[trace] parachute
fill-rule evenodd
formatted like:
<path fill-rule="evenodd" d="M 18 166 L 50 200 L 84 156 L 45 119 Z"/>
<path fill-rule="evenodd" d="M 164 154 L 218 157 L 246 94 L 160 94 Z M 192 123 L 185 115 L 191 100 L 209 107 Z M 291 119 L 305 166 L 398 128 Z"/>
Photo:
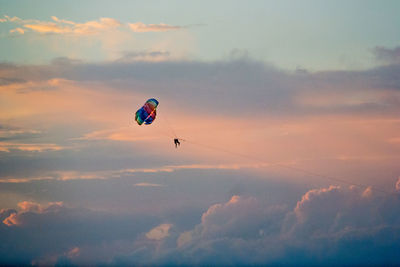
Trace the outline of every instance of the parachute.
<path fill-rule="evenodd" d="M 138 124 L 141 125 L 144 123 L 146 124 L 150 124 L 155 120 L 156 116 L 156 109 L 159 103 L 156 99 L 152 98 L 147 100 L 143 106 L 136 112 L 135 119 Z"/>

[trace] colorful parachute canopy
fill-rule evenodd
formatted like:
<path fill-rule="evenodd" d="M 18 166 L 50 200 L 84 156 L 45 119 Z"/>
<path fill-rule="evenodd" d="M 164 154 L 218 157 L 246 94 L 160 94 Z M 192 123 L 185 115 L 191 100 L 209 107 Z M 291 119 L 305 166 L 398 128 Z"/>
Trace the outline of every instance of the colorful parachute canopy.
<path fill-rule="evenodd" d="M 146 102 L 136 113 L 135 119 L 139 125 L 142 125 L 143 123 L 148 124 L 150 124 L 155 120 L 156 116 L 156 109 L 159 103 L 156 99 L 153 98 L 146 101 Z"/>

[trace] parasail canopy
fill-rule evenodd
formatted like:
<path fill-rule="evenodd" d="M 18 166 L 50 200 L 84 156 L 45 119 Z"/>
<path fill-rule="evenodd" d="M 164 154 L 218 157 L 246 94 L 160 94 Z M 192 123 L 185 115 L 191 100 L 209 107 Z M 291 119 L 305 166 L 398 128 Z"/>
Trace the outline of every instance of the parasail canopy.
<path fill-rule="evenodd" d="M 136 112 L 135 119 L 138 124 L 141 125 L 144 123 L 146 124 L 150 124 L 155 120 L 156 116 L 156 109 L 159 103 L 156 99 L 152 98 L 147 100 L 143 106 Z"/>

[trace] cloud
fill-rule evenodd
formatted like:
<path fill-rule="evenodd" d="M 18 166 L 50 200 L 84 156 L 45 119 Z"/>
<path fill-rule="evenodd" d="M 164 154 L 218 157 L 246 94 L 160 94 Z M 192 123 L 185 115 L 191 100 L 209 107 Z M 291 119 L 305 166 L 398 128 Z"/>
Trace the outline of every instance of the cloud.
<path fill-rule="evenodd" d="M 60 146 L 56 144 L 47 144 L 35 143 L 37 144 L 20 143 L 0 142 L 0 152 L 4 152 L 9 153 L 16 150 L 20 151 L 35 152 L 53 151 L 57 151 L 65 149 L 65 147 Z"/>
<path fill-rule="evenodd" d="M 7 15 L 4 15 L 4 19 L 1 20 L 1 22 L 6 22 L 23 23 L 21 24 L 26 23 L 36 23 L 40 22 L 39 20 L 31 19 L 22 19 L 18 17 L 14 16 L 15 17 L 11 17 Z"/>
<path fill-rule="evenodd" d="M 135 183 L 134 186 L 141 187 L 161 187 L 166 186 L 161 184 L 149 183 L 143 182 L 141 183 Z"/>
<path fill-rule="evenodd" d="M 121 249 L 121 245 L 128 247 L 142 233 L 150 230 L 157 225 L 157 219 L 151 216 L 139 214 L 133 215 L 119 215 L 84 209 L 66 207 L 63 203 L 54 203 L 40 204 L 32 202 L 21 202 L 19 205 L 21 210 L 17 212 L 10 210 L 2 210 L 0 214 L 8 215 L 0 226 L 0 232 L 3 244 L 8 244 L 0 249 L 0 263 L 5 265 L 22 264 L 29 264 L 35 261 L 47 265 L 54 265 L 57 260 L 64 257 L 86 264 L 93 262 L 97 259 L 104 260 L 105 262 L 126 249 Z"/>
<path fill-rule="evenodd" d="M 38 203 L 33 202 L 29 201 L 24 201 L 17 204 L 20 209 L 20 212 L 16 213 L 12 213 L 6 218 L 3 221 L 4 224 L 10 227 L 13 226 L 20 226 L 24 224 L 29 224 L 29 214 L 33 213 L 38 214 L 42 214 L 54 212 L 58 212 L 60 209 L 64 208 L 64 204 L 61 202 L 51 202 L 44 206 Z"/>
<path fill-rule="evenodd" d="M 268 206 L 251 197 L 234 196 L 228 202 L 213 205 L 203 214 L 201 223 L 194 230 L 181 233 L 177 241 L 177 247 L 180 258 L 185 259 L 184 263 L 209 264 L 213 263 L 226 264 L 273 264 L 328 265 L 332 262 L 336 264 L 376 264 L 380 262 L 386 262 L 393 264 L 398 260 L 395 255 L 400 244 L 396 238 L 400 233 L 400 219 L 398 207 L 400 199 L 396 194 L 388 195 L 376 194 L 351 187 L 330 186 L 326 188 L 314 189 L 305 193 L 292 210 L 286 210 L 282 207 L 273 209 L 269 204 L 270 212 L 266 212 Z M 385 240 L 386 235 L 393 235 L 389 240 Z M 352 253 L 347 252 L 351 246 Z M 173 256 L 169 254 L 164 260 Z M 387 250 L 389 245 L 391 249 Z"/>
<path fill-rule="evenodd" d="M 172 225 L 173 224 L 161 224 L 156 227 L 152 229 L 147 233 L 146 232 L 146 237 L 151 240 L 161 240 L 169 236 L 169 230 L 171 229 Z"/>
<path fill-rule="evenodd" d="M 253 161 L 236 163 L 245 159 L 222 151 L 232 151 L 266 161 L 289 162 L 305 169 L 321 168 L 319 172 L 328 174 L 341 171 L 346 176 L 347 170 L 343 159 L 351 163 L 352 171 L 365 172 L 371 178 L 373 167 L 384 169 L 386 173 L 396 171 L 398 159 L 398 147 L 387 143 L 399 129 L 396 120 L 399 110 L 399 96 L 398 65 L 385 66 L 363 71 L 332 71 L 300 74 L 281 70 L 269 65 L 249 59 L 244 59 L 210 62 L 181 61 L 143 62 L 113 62 L 91 63 L 60 57 L 50 64 L 38 65 L 0 64 L 0 76 L 4 82 L 0 96 L 2 102 L 0 115 L 3 121 L 19 121 L 15 125 L 22 129 L 33 129 L 43 133 L 37 138 L 9 134 L 2 138 L 17 138 L 13 140 L 3 140 L 3 158 L 0 163 L 2 175 L 13 181 L 28 178 L 20 172 L 30 172 L 31 178 L 46 177 L 48 172 L 60 170 L 95 172 L 97 168 L 117 170 L 128 169 L 152 171 L 215 169 L 237 170 L 247 168 L 257 169 Z M 132 126 L 133 112 L 149 97 L 157 97 L 161 102 L 157 122 L 150 127 L 140 128 Z M 170 151 L 171 126 L 181 136 L 199 144 L 184 143 L 178 153 Z M 40 157 L 32 157 L 34 151 L 42 152 Z M 362 166 L 356 164 L 361 161 L 369 163 Z M 354 182 L 362 178 L 356 174 Z M 22 164 L 27 167 L 23 170 L 18 167 Z M 238 124 L 246 131 L 238 130 Z M 36 173 L 38 169 L 43 170 L 41 174 Z M 84 177 L 87 173 L 75 177 Z"/>
<path fill-rule="evenodd" d="M 12 84 L 23 83 L 27 82 L 26 81 L 22 79 L 15 78 L 9 77 L 11 78 L 6 78 L 0 77 L 0 87 L 2 86 L 6 86 Z"/>
<path fill-rule="evenodd" d="M 26 129 L 9 125 L 0 125 L 0 141 L 14 141 L 19 140 L 34 139 L 42 135 L 41 131 L 32 129 Z"/>
<path fill-rule="evenodd" d="M 11 28 L 10 33 L 21 34 L 22 36 L 25 32 L 25 30 L 19 27 L 18 28 L 12 29 Z"/>
<path fill-rule="evenodd" d="M 28 183 L 33 181 L 52 180 L 64 181 L 75 180 L 96 180 L 115 179 L 123 177 L 132 176 L 136 174 L 166 173 L 170 173 L 185 170 L 228 170 L 251 169 L 256 169 L 272 165 L 274 165 L 273 164 L 265 164 L 233 164 L 229 165 L 219 164 L 211 165 L 213 164 L 201 164 L 179 165 L 167 165 L 156 168 L 146 168 L 124 169 L 115 170 L 95 171 L 53 171 L 43 172 L 41 176 L 18 177 L 14 176 L 4 176 L 0 178 L 0 183 Z M 164 184 L 142 182 L 136 183 L 132 186 L 139 187 L 164 187 Z M 37 150 L 31 150 L 29 151 L 40 152 Z M 10 153 L 12 151 L 2 151 Z"/>
<path fill-rule="evenodd" d="M 132 51 L 128 52 L 122 52 L 123 56 L 117 59 L 116 62 L 124 62 L 143 61 L 156 61 L 167 60 L 170 56 L 170 52 L 166 51 Z"/>
<path fill-rule="evenodd" d="M 39 213 L 43 211 L 44 209 L 40 204 L 33 202 L 28 201 L 24 201 L 19 203 L 18 202 L 18 207 L 24 212 L 30 211 Z"/>
<path fill-rule="evenodd" d="M 158 24 L 145 24 L 141 22 L 136 22 L 138 23 L 129 23 L 128 25 L 132 31 L 137 32 L 163 32 L 167 31 L 183 29 L 182 28 L 181 26 L 174 26 L 162 23 Z"/>
<path fill-rule="evenodd" d="M 364 71 L 332 71 L 301 74 L 292 73 L 277 69 L 259 62 L 244 59 L 225 62 L 189 62 L 181 61 L 177 62 L 167 61 L 149 63 L 134 60 L 139 59 L 150 60 L 166 56 L 168 52 L 154 51 L 147 52 L 128 52 L 116 62 L 111 62 L 98 64 L 73 62 L 73 64 L 56 64 L 45 66 L 15 66 L 11 68 L 3 69 L 2 73 L 8 74 L 0 76 L 8 79 L 41 80 L 62 79 L 81 82 L 88 81 L 96 81 L 120 88 L 126 92 L 139 85 L 146 88 L 148 94 L 168 98 L 172 95 L 178 95 L 181 104 L 190 103 L 190 109 L 214 112 L 218 110 L 219 114 L 224 115 L 238 109 L 242 112 L 249 110 L 244 107 L 243 102 L 252 103 L 253 109 L 261 114 L 313 114 L 317 112 L 324 114 L 372 113 L 377 112 L 393 112 L 398 105 L 399 100 L 398 91 L 400 87 L 400 81 L 396 73 L 400 70 L 398 65 L 386 66 Z"/>
<path fill-rule="evenodd" d="M 377 61 L 383 62 L 384 63 L 395 64 L 399 64 L 400 62 L 400 46 L 395 47 L 391 49 L 392 48 L 388 48 L 381 46 L 376 46 L 372 51 Z"/>
<path fill-rule="evenodd" d="M 0 221 L 2 222 L 7 218 L 11 216 L 12 214 L 16 214 L 18 212 L 14 209 L 1 209 L 0 212 Z"/>
<path fill-rule="evenodd" d="M 34 24 L 23 24 L 23 27 L 31 30 L 35 32 L 46 34 L 50 33 L 57 34 L 68 34 L 87 35 L 100 33 L 101 31 L 105 31 L 114 29 L 120 27 L 122 24 L 118 21 L 114 19 L 110 18 L 100 18 L 99 20 L 84 22 L 86 23 L 75 23 L 70 21 L 60 20 L 53 16 L 54 22 L 42 22 Z"/>
<path fill-rule="evenodd" d="M 247 265 L 251 264 L 262 265 L 325 265 L 336 264 L 343 265 L 388 264 L 395 265 L 399 263 L 396 256 L 400 245 L 398 237 L 400 233 L 399 197 L 397 193 L 385 195 L 351 187 L 330 186 L 306 191 L 293 207 L 272 204 L 261 198 L 248 195 L 234 195 L 227 201 L 214 204 L 208 207 L 199 218 L 198 225 L 191 229 L 185 229 L 178 226 L 184 217 L 173 217 L 177 223 L 166 222 L 167 218 L 153 218 L 137 214 L 129 215 L 99 212 L 85 209 L 70 208 L 61 203 L 40 204 L 28 201 L 19 203 L 20 211 L 8 210 L 1 210 L 4 227 L 0 227 L 0 232 L 14 250 L 0 250 L 2 263 L 16 262 L 18 257 L 28 262 L 41 261 L 49 264 L 65 259 L 74 264 L 88 264 L 96 262 L 100 264 L 115 264 L 186 265 L 203 265 L 214 264 Z M 57 239 L 57 243 L 47 242 L 48 238 Z M 41 244 L 37 243 L 36 235 L 40 236 Z M 18 238 L 24 236 L 23 242 Z"/>
<path fill-rule="evenodd" d="M 208 237 L 230 236 L 234 237 L 238 235 L 242 237 L 258 235 L 260 230 L 259 226 L 261 218 L 265 217 L 265 212 L 255 198 L 249 197 L 243 197 L 235 195 L 227 203 L 221 204 L 216 204 L 212 206 L 202 215 L 201 222 L 201 236 L 210 238 Z M 254 224 L 250 222 L 256 222 Z"/>
<path fill-rule="evenodd" d="M 178 26 L 174 26 L 162 23 L 158 24 L 145 24 L 141 22 L 124 24 L 117 20 L 112 18 L 102 17 L 97 20 L 88 21 L 83 23 L 80 23 L 69 20 L 61 19 L 55 16 L 51 16 L 52 21 L 27 20 L 16 17 L 10 17 L 6 15 L 0 21 L 1 22 L 15 23 L 22 26 L 10 30 L 10 33 L 15 34 L 23 34 L 27 32 L 30 32 L 42 34 L 55 34 L 88 35 L 98 34 L 102 32 L 118 29 L 122 29 L 126 27 L 130 28 L 133 32 L 162 32 L 181 29 L 184 27 Z"/>

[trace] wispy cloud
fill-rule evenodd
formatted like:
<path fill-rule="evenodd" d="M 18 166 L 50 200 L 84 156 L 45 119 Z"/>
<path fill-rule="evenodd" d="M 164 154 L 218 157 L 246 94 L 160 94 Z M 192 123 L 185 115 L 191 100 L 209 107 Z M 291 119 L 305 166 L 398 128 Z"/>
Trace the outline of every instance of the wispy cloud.
<path fill-rule="evenodd" d="M 180 26 L 174 26 L 162 23 L 158 24 L 145 24 L 141 22 L 136 22 L 138 23 L 130 23 L 128 24 L 131 30 L 135 32 L 162 32 L 174 30 L 178 30 L 184 28 Z"/>
<path fill-rule="evenodd" d="M 163 187 L 166 185 L 153 183 L 141 182 L 143 183 L 138 183 L 134 184 L 134 186 L 139 187 Z"/>
<path fill-rule="evenodd" d="M 120 58 L 116 59 L 116 62 L 123 62 L 127 63 L 137 61 L 158 61 L 167 60 L 170 56 L 170 52 L 166 51 L 125 51 Z"/>
<path fill-rule="evenodd" d="M 145 24 L 141 22 L 131 23 L 125 24 L 113 18 L 102 17 L 97 20 L 93 20 L 82 23 L 76 22 L 69 20 L 61 19 L 55 16 L 51 16 L 52 21 L 44 21 L 28 19 L 22 19 L 18 17 L 12 17 L 5 15 L 0 21 L 3 23 L 12 23 L 21 25 L 21 26 L 10 30 L 10 33 L 15 34 L 24 34 L 28 32 L 32 32 L 42 34 L 62 34 L 85 35 L 99 34 L 99 33 L 116 29 L 121 29 L 126 28 L 131 30 L 134 32 L 162 32 L 182 29 L 184 27 L 170 25 L 162 23 L 158 24 Z"/>
<path fill-rule="evenodd" d="M 10 33 L 21 34 L 21 35 L 25 33 L 26 30 L 23 29 L 19 27 L 18 28 L 12 29 L 11 28 Z"/>
<path fill-rule="evenodd" d="M 24 151 L 29 152 L 35 152 L 52 151 L 56 151 L 60 150 L 65 149 L 65 147 L 55 144 L 32 143 L 31 144 L 23 143 L 2 142 L 0 142 L 0 152 L 10 152 L 14 150 Z"/>
<path fill-rule="evenodd" d="M 45 172 L 39 176 L 23 177 L 7 176 L 0 178 L 0 183 L 26 183 L 35 181 L 50 180 L 64 181 L 75 180 L 91 180 L 98 179 L 96 180 L 116 179 L 137 174 L 164 173 L 170 173 L 182 170 L 228 170 L 251 169 L 257 169 L 269 166 L 273 166 L 275 164 L 261 163 L 256 164 L 200 164 L 178 165 L 167 165 L 156 168 L 144 168 L 126 169 L 103 171 L 55 171 Z M 141 187 L 154 187 L 165 186 L 161 184 L 143 182 L 134 184 L 134 186 Z"/>

